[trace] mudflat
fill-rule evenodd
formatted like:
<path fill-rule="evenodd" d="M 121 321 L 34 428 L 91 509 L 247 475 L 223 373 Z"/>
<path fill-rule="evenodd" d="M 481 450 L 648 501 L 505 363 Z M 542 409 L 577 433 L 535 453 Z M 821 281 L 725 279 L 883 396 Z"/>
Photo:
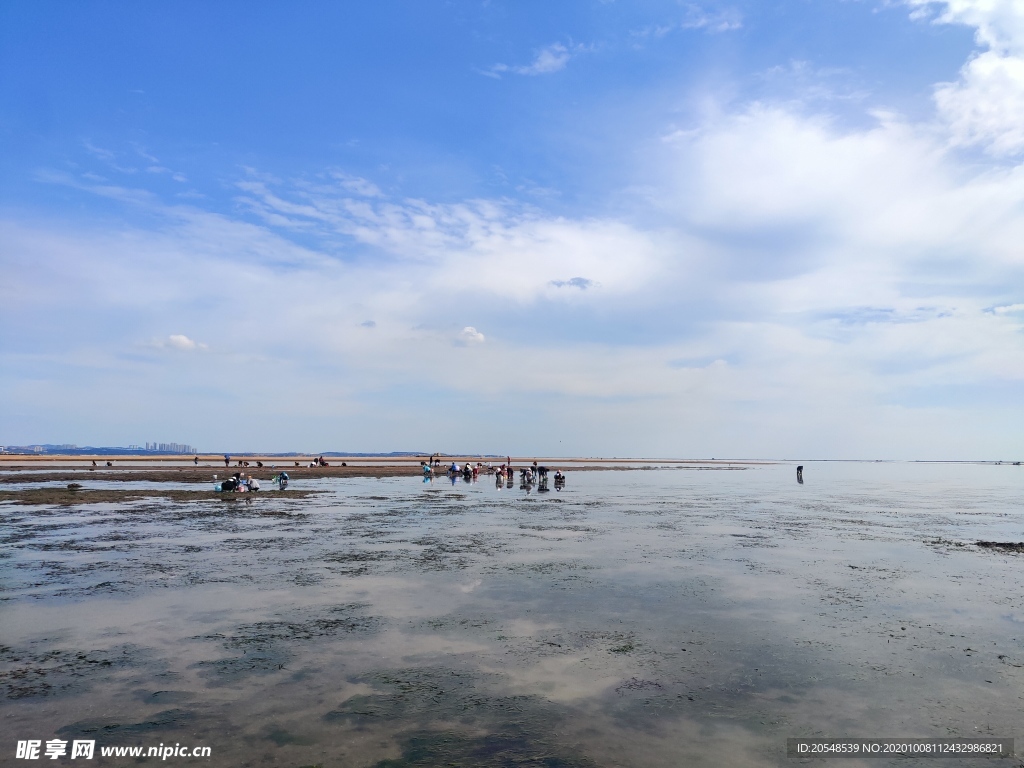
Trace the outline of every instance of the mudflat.
<path fill-rule="evenodd" d="M 99 747 L 204 746 L 211 765 L 482 766 L 788 766 L 787 737 L 1016 736 L 1024 685 L 1024 566 L 1020 467 L 869 465 L 807 465 L 800 485 L 791 466 L 763 465 L 730 472 L 656 471 L 570 472 L 565 489 L 544 493 L 483 478 L 477 482 L 327 475 L 298 477 L 287 492 L 255 493 L 249 503 L 223 503 L 215 493 L 172 478 L 77 479 L 80 494 L 150 485 L 193 493 L 63 504 L 0 502 L 0 603 L 5 631 L 0 656 L 0 705 L 5 759 L 22 739 L 94 739 L 98 765 L 123 765 L 125 758 L 99 758 Z M 907 765 L 906 758 L 844 761 L 848 765 Z M 11 490 L 32 490 L 24 475 Z"/>

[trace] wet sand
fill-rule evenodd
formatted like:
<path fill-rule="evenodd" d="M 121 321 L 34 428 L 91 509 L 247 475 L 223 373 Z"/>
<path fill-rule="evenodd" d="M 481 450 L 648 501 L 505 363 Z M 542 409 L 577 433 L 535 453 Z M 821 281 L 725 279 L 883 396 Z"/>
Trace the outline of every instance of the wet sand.
<path fill-rule="evenodd" d="M 0 461 L 0 502 L 68 504 L 76 500 L 88 503 L 123 500 L 142 497 L 158 497 L 186 501 L 209 496 L 214 482 L 240 472 L 259 480 L 264 489 L 261 493 L 274 493 L 270 479 L 282 470 L 288 473 L 292 483 L 291 494 L 305 495 L 310 492 L 295 490 L 305 481 L 333 478 L 352 478 L 423 477 L 419 461 L 405 460 L 393 464 L 374 458 L 347 466 L 331 463 L 327 466 L 308 466 L 309 461 L 296 467 L 293 460 L 287 463 L 264 461 L 265 467 L 257 467 L 255 459 L 247 466 L 201 463 L 197 465 L 183 458 L 167 459 L 163 466 L 149 458 L 132 461 L 132 457 L 119 459 L 113 467 L 92 467 L 74 457 L 46 457 L 33 461 Z M 687 470 L 741 470 L 751 466 L 762 466 L 765 462 L 722 462 L 718 463 L 672 462 L 665 463 L 606 461 L 595 465 L 588 460 L 563 460 L 549 465 L 580 471 L 611 471 L 676 469 Z M 76 496 L 67 490 L 70 484 L 82 485 Z M 528 467 L 533 459 L 514 461 L 515 466 Z M 135 485 L 129 491 L 111 486 L 127 483 Z M 153 484 L 177 484 L 172 489 Z M 444 467 L 434 470 L 444 476 Z M 460 457 L 460 464 L 472 458 Z M 19 490 L 8 490 L 16 485 Z"/>
<path fill-rule="evenodd" d="M 787 765 L 785 738 L 803 736 L 1017 736 L 1024 699 L 1024 554 L 977 542 L 1024 542 L 1019 503 L 1024 477 L 1013 467 L 814 466 L 798 487 L 791 467 L 767 465 L 736 472 L 571 472 L 565 491 L 540 494 L 513 487 L 395 477 L 310 476 L 292 485 L 314 495 L 258 494 L 252 504 L 223 504 L 214 495 L 27 505 L 0 501 L 3 639 L 0 651 L 0 762 L 12 762 L 16 738 L 95 738 L 98 745 L 197 744 L 211 746 L 213 758 L 185 762 L 232 766 L 720 766 Z M 176 471 L 158 479 L 133 479 L 183 491 Z M 843 760 L 841 766 L 890 764 L 886 760 Z M 126 764 L 127 758 L 96 759 L 95 765 Z"/>
<path fill-rule="evenodd" d="M 84 477 L 90 480 L 141 480 L 159 482 L 206 482 L 215 476 L 222 477 L 241 471 L 256 477 L 262 482 L 283 469 L 293 478 L 323 478 L 420 476 L 422 459 L 375 457 L 352 459 L 331 459 L 328 466 L 309 466 L 315 457 L 246 457 L 247 466 L 239 466 L 235 460 L 228 467 L 214 457 L 205 457 L 196 465 L 190 457 L 174 457 L 162 459 L 132 456 L 96 457 L 97 466 L 92 466 L 90 457 L 58 456 L 0 456 L 0 483 L 20 483 L 30 479 L 78 482 Z M 775 464 L 761 461 L 694 461 L 646 459 L 584 459 L 512 457 L 514 467 L 528 467 L 536 460 L 540 465 L 569 471 L 682 469 L 687 470 L 727 470 Z M 439 470 L 441 474 L 453 461 L 461 465 L 468 462 L 501 466 L 505 459 L 484 459 L 474 456 L 445 457 Z M 262 461 L 263 467 L 257 467 L 257 461 Z M 105 466 L 108 459 L 113 466 Z"/>

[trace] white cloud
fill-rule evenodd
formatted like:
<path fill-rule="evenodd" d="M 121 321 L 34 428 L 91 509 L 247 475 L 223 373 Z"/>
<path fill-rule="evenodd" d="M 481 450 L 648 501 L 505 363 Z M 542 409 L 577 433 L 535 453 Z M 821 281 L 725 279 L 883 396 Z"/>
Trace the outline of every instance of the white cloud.
<path fill-rule="evenodd" d="M 146 167 L 147 172 L 155 174 L 168 174 L 176 182 L 183 183 L 188 181 L 187 177 L 181 173 L 172 171 L 171 169 L 157 165 Z"/>
<path fill-rule="evenodd" d="M 726 8 L 711 12 L 697 5 L 688 5 L 684 20 L 681 25 L 683 29 L 702 29 L 712 32 L 724 32 L 742 28 L 742 15 L 736 8 Z"/>
<path fill-rule="evenodd" d="M 168 345 L 180 350 L 188 350 L 205 349 L 206 345 L 195 341 L 182 334 L 173 334 L 168 337 Z"/>
<path fill-rule="evenodd" d="M 994 155 L 1013 155 L 1024 151 L 1024 3 L 1016 0 L 909 0 L 909 4 L 921 10 L 939 10 L 936 22 L 965 24 L 974 27 L 978 44 L 986 49 L 973 56 L 962 68 L 958 82 L 941 84 L 936 87 L 935 96 L 939 114 L 948 124 L 955 145 L 981 145 Z"/>
<path fill-rule="evenodd" d="M 107 149 L 96 146 L 86 139 L 83 144 L 87 151 L 95 157 L 104 161 L 111 162 L 116 159 L 115 153 Z"/>
<path fill-rule="evenodd" d="M 943 84 L 936 88 L 935 97 L 940 115 L 948 122 L 954 143 L 964 145 L 982 145 L 995 155 L 1016 154 L 1024 150 L 1024 58 L 1004 55 L 989 51 L 976 56 L 962 69 L 960 82 Z"/>
<path fill-rule="evenodd" d="M 137 155 L 153 164 L 158 165 L 160 164 L 160 160 L 155 156 L 147 151 L 145 148 L 138 144 L 133 144 L 133 147 Z"/>
<path fill-rule="evenodd" d="M 343 189 L 360 197 L 378 198 L 383 197 L 382 191 L 374 184 L 364 178 L 356 176 L 337 170 L 333 170 L 328 175 L 332 179 Z"/>
<path fill-rule="evenodd" d="M 1024 303 L 1017 303 L 1017 304 L 998 306 L 993 308 L 993 312 L 998 315 L 1013 313 L 1024 312 Z"/>
<path fill-rule="evenodd" d="M 484 335 L 475 328 L 471 326 L 466 326 L 460 333 L 458 339 L 461 343 L 468 345 L 473 344 L 482 344 L 486 340 Z"/>
<path fill-rule="evenodd" d="M 564 69 L 574 54 L 583 50 L 583 46 L 568 47 L 561 43 L 554 43 L 537 51 L 532 62 L 527 65 L 513 66 L 500 63 L 494 65 L 482 73 L 499 78 L 502 73 L 511 73 L 528 76 L 533 76 L 553 73 Z"/>
<path fill-rule="evenodd" d="M 906 0 L 907 4 L 921 11 L 937 11 L 936 21 L 940 23 L 957 23 L 975 27 L 978 43 L 999 53 L 1024 54 L 1024 8 L 1018 0 Z"/>
<path fill-rule="evenodd" d="M 661 23 L 646 26 L 629 31 L 629 38 L 634 48 L 640 48 L 646 39 L 661 39 L 674 32 L 690 30 L 699 30 L 713 34 L 733 31 L 743 27 L 743 15 L 738 9 L 729 7 L 710 10 L 695 4 L 687 4 L 685 8 L 682 20 L 665 21 Z"/>
<path fill-rule="evenodd" d="M 783 103 L 797 103 L 808 105 L 820 102 L 862 102 L 869 98 L 870 92 L 862 86 L 856 72 L 848 68 L 838 67 L 819 67 L 805 60 L 792 60 L 786 65 L 775 65 L 758 74 L 758 78 L 764 85 L 766 92 L 774 94 L 773 100 Z"/>
<path fill-rule="evenodd" d="M 325 240 L 343 236 L 358 244 L 378 249 L 407 264 L 401 269 L 408 276 L 411 263 L 424 270 L 417 283 L 424 293 L 434 295 L 492 295 L 524 302 L 557 295 L 557 281 L 585 273 L 588 287 L 600 286 L 606 294 L 630 293 L 656 277 L 665 247 L 648 234 L 615 220 L 569 220 L 545 215 L 538 210 L 501 201 L 477 200 L 454 204 L 434 204 L 419 200 L 368 199 L 349 197 L 347 188 L 302 183 L 277 190 L 263 181 L 245 181 L 238 184 L 247 193 L 242 201 L 269 225 L 283 230 L 320 234 Z"/>
<path fill-rule="evenodd" d="M 517 73 L 525 75 L 535 75 L 552 73 L 559 71 L 565 67 L 571 57 L 569 50 L 563 44 L 555 43 L 537 52 L 534 61 L 528 66 L 514 69 Z"/>
<path fill-rule="evenodd" d="M 144 345 L 157 350 L 164 349 L 176 350 L 186 352 L 206 350 L 209 348 L 207 344 L 196 341 L 183 334 L 172 334 L 164 338 L 157 338 Z"/>

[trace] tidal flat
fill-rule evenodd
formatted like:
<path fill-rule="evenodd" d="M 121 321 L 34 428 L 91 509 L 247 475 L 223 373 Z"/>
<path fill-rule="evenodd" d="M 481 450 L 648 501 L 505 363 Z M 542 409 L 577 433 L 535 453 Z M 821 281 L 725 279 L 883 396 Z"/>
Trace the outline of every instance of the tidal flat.
<path fill-rule="evenodd" d="M 1018 737 L 1024 705 L 1024 468 L 1004 465 L 808 463 L 798 485 L 793 464 L 754 465 L 733 471 L 570 471 L 565 489 L 546 493 L 496 486 L 491 477 L 472 483 L 414 477 L 332 477 L 294 481 L 290 491 L 258 494 L 248 503 L 224 504 L 207 484 L 166 483 L 150 495 L 133 485 L 117 496 L 115 480 L 82 478 L 78 497 L 40 479 L 7 475 L 10 498 L 0 499 L 0 762 L 13 765 L 17 739 L 95 739 L 98 765 L 135 764 L 131 758 L 99 757 L 99 746 L 209 745 L 212 757 L 166 761 L 224 766 L 540 766 L 546 768 L 789 765 L 787 737 Z M 842 765 L 933 764 L 934 760 L 814 760 Z M 62 495 L 25 497 L 36 486 Z"/>

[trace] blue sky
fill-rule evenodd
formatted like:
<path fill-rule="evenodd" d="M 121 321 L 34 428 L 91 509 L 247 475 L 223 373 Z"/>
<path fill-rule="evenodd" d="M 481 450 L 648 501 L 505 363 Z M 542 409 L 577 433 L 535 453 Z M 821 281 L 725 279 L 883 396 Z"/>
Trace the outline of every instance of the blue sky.
<path fill-rule="evenodd" d="M 0 6 L 0 385 L 0 442 L 106 444 L 179 441 L 208 450 L 426 450 L 568 455 L 719 457 L 1013 458 L 1024 451 L 1020 429 L 1024 304 L 1024 7 L 1012 0 L 876 0 L 691 3 L 647 2 L 188 3 L 8 2 Z"/>

